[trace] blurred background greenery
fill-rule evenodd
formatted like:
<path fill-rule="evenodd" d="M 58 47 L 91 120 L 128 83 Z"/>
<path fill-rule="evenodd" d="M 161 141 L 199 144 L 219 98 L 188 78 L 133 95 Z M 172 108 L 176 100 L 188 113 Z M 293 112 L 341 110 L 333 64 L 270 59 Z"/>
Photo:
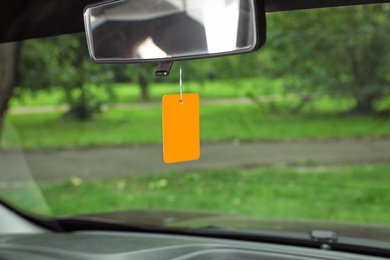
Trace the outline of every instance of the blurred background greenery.
<path fill-rule="evenodd" d="M 184 92 L 198 92 L 201 97 L 201 139 L 208 142 L 229 141 L 275 141 L 338 138 L 377 138 L 390 136 L 390 22 L 390 4 L 362 6 L 267 14 L 268 38 L 266 45 L 259 51 L 251 54 L 182 62 L 184 75 Z M 5 149 L 28 148 L 29 150 L 54 148 L 59 149 L 161 143 L 161 99 L 164 94 L 178 93 L 178 66 L 174 65 L 170 76 L 166 78 L 154 78 L 155 65 L 96 65 L 90 61 L 84 34 L 77 34 L 20 42 L 15 82 L 8 86 L 11 94 L 1 105 L 0 117 L 6 118 L 17 130 L 20 143 L 12 140 L 11 133 L 4 131 L 1 137 L 1 147 Z M 320 175 L 303 174 L 296 166 L 254 168 L 250 170 L 241 168 L 204 171 L 191 171 L 177 179 L 177 173 L 162 175 L 147 172 L 142 176 L 92 180 L 81 180 L 77 176 L 63 182 L 42 184 L 42 192 L 55 215 L 143 208 L 193 209 L 212 210 L 262 217 L 308 218 L 390 224 L 387 217 L 390 198 L 385 184 L 390 181 L 389 164 L 373 164 L 363 166 L 347 165 L 323 168 Z M 19 189 L 10 188 L 2 192 L 11 200 L 28 205 Z M 310 197 L 316 197 L 317 204 L 308 207 L 307 202 Z M 317 162 L 313 162 L 308 171 L 316 172 Z"/>
<path fill-rule="evenodd" d="M 390 61 L 388 47 L 390 26 L 388 22 L 389 5 L 368 5 L 349 8 L 338 8 L 267 14 L 268 38 L 265 48 L 256 53 L 219 58 L 184 62 L 185 92 L 199 92 L 203 98 L 222 98 L 249 97 L 255 100 L 257 96 L 293 95 L 297 99 L 287 106 L 289 111 L 294 110 L 298 111 L 317 102 L 318 97 L 327 96 L 351 101 L 349 108 L 341 107 L 340 112 L 348 110 L 368 114 L 390 109 L 389 104 Z M 21 46 L 19 63 L 11 106 L 30 105 L 50 105 L 62 103 L 69 105 L 68 115 L 77 119 L 87 120 L 106 103 L 130 103 L 160 99 L 164 93 L 177 93 L 178 70 L 175 66 L 171 76 L 167 78 L 157 78 L 153 76 L 155 65 L 95 65 L 90 61 L 84 34 L 79 34 L 26 41 Z M 270 107 L 275 99 L 269 99 Z"/>

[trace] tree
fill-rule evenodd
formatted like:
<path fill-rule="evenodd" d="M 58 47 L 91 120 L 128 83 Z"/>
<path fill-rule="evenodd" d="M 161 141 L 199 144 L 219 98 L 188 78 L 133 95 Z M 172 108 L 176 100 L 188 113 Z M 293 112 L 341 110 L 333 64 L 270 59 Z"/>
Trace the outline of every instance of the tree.
<path fill-rule="evenodd" d="M 288 86 L 300 92 L 311 91 L 326 92 L 334 96 L 344 96 L 353 98 L 356 104 L 353 110 L 360 113 L 371 113 L 375 111 L 375 103 L 383 97 L 390 84 L 390 50 L 389 46 L 390 40 L 390 5 L 371 5 L 315 10 L 302 12 L 298 11 L 287 13 L 278 13 L 268 16 L 269 26 L 269 38 L 268 43 L 273 54 L 275 66 L 271 67 L 276 71 L 275 78 L 282 75 L 290 80 Z"/>
<path fill-rule="evenodd" d="M 26 41 L 24 44 L 21 54 L 21 61 L 19 64 L 19 81 L 17 82 L 22 94 L 26 92 L 34 92 L 43 90 L 50 91 L 56 88 L 61 90 L 64 95 L 64 100 L 70 107 L 66 115 L 81 120 L 87 120 L 91 118 L 94 113 L 99 111 L 102 104 L 114 96 L 110 86 L 114 74 L 106 66 L 93 64 L 90 59 L 88 53 L 84 34 L 76 34 Z"/>
<path fill-rule="evenodd" d="M 15 83 L 16 77 L 15 78 L 21 43 L 14 42 L 12 43 L 6 43 L 0 45 L 0 135 L 2 129 L 3 119 L 7 110 L 9 101 L 12 95 L 13 89 Z"/>
<path fill-rule="evenodd" d="M 150 83 L 155 81 L 156 79 L 155 75 L 154 75 L 157 68 L 157 64 L 137 64 L 133 65 L 129 65 L 127 68 L 127 76 L 137 83 L 140 89 L 141 97 L 142 101 L 146 102 L 149 101 L 150 97 L 149 92 L 149 87 Z"/>

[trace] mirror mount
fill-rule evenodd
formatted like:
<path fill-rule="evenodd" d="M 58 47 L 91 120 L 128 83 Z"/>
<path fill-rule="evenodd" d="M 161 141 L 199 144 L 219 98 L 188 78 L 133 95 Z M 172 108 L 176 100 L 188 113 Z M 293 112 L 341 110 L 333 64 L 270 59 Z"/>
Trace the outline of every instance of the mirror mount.
<path fill-rule="evenodd" d="M 159 63 L 156 71 L 155 74 L 158 77 L 164 77 L 169 76 L 170 71 L 173 64 L 173 62 L 163 62 Z"/>

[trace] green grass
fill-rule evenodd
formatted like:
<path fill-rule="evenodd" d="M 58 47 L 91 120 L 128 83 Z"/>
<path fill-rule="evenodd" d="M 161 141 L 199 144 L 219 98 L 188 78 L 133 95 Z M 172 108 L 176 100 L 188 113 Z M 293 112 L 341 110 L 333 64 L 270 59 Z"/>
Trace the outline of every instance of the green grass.
<path fill-rule="evenodd" d="M 250 79 L 230 80 L 224 80 L 201 82 L 184 82 L 183 89 L 186 93 L 193 92 L 199 93 L 204 99 L 215 98 L 229 98 L 255 96 L 277 94 L 281 94 L 283 90 L 283 85 L 281 80 L 268 80 L 264 78 L 248 78 Z M 32 95 L 31 93 L 23 96 L 23 98 L 15 98 L 11 100 L 11 107 L 26 106 L 33 106 L 56 105 L 63 103 L 63 94 L 57 89 L 53 88 L 50 92 L 45 91 L 41 91 Z M 111 85 L 116 96 L 114 103 L 129 103 L 140 102 L 140 91 L 138 86 L 133 83 L 120 83 Z M 166 94 L 179 93 L 179 84 L 165 83 L 152 83 L 150 86 L 150 96 L 151 100 L 161 100 L 162 96 Z M 97 89 L 94 85 L 89 87 L 93 89 Z"/>
<path fill-rule="evenodd" d="M 43 194 L 54 215 L 66 215 L 108 211 L 115 211 L 137 209 L 162 209 L 199 210 L 251 216 L 261 218 L 306 219 L 318 219 L 334 221 L 360 222 L 390 224 L 390 196 L 388 183 L 390 183 L 390 165 L 358 165 L 358 166 L 310 167 L 303 168 L 285 167 L 276 167 L 258 168 L 251 170 L 241 170 L 237 169 L 205 171 L 182 173 L 173 173 L 162 175 L 145 175 L 141 176 L 95 180 L 81 180 L 76 178 L 56 184 L 45 184 L 41 186 Z M 7 194 L 8 198 L 29 207 L 29 201 L 22 198 L 18 190 L 9 190 Z"/>
<path fill-rule="evenodd" d="M 201 106 L 201 141 L 226 141 L 239 140 L 243 141 L 318 138 L 368 137 L 390 136 L 390 120 L 378 117 L 355 115 L 340 115 L 333 112 L 334 106 L 323 100 L 324 104 L 318 101 L 317 106 L 322 106 L 322 111 L 313 114 L 309 111 L 294 114 L 288 113 L 271 113 L 266 105 L 229 105 L 223 106 L 207 105 Z M 98 116 L 93 121 L 81 122 L 63 119 L 59 113 L 30 114 L 26 115 L 8 115 L 7 124 L 2 141 L 2 148 L 48 148 L 71 147 L 105 145 L 119 145 L 160 143 L 162 138 L 161 125 L 161 108 L 149 108 L 151 109 L 127 110 L 109 110 Z M 344 106 L 349 106 L 347 101 Z"/>

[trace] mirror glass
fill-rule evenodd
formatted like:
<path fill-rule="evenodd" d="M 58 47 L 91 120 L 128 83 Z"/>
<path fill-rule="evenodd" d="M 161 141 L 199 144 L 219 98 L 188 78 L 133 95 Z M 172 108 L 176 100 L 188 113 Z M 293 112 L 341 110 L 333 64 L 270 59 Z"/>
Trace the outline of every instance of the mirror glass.
<path fill-rule="evenodd" d="M 84 14 L 86 30 L 90 54 L 93 60 L 97 62 L 135 62 L 169 60 L 177 60 L 189 58 L 216 56 L 253 51 L 258 46 L 257 24 L 254 0 L 123 0 L 121 1 L 112 1 L 97 5 L 87 7 Z"/>

